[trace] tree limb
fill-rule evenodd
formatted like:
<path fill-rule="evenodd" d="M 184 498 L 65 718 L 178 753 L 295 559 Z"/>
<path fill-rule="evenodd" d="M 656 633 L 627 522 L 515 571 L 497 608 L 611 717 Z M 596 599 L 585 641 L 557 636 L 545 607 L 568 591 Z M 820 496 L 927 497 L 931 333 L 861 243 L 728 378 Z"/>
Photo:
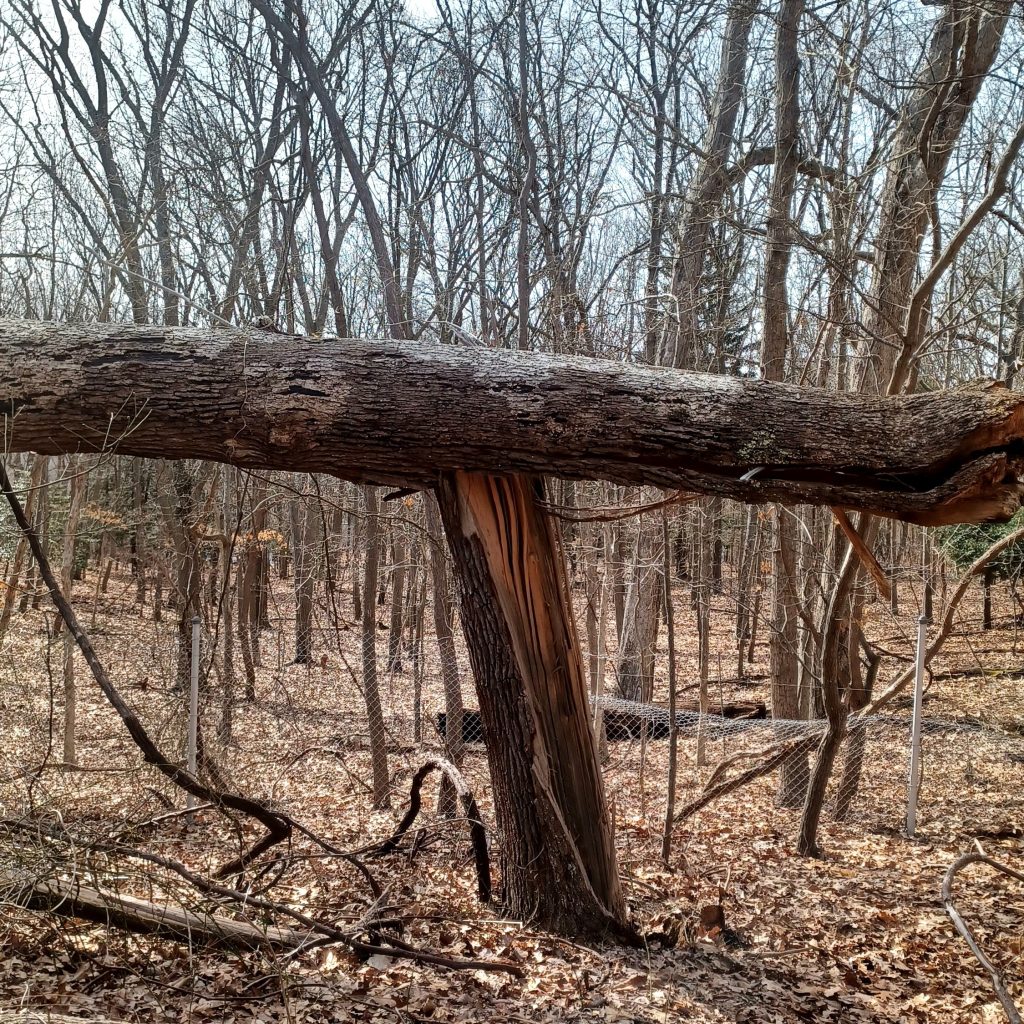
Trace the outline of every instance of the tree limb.
<path fill-rule="evenodd" d="M 1022 1024 L 1021 1017 L 1011 996 L 1001 973 L 981 949 L 971 930 L 963 919 L 953 902 L 952 891 L 952 884 L 956 875 L 967 866 L 978 863 L 986 864 L 995 870 L 1020 882 L 1024 882 L 1024 874 L 1020 873 L 980 852 L 971 852 L 963 855 L 951 864 L 944 877 L 941 890 L 943 905 L 955 928 L 967 943 L 971 951 L 985 969 L 989 973 L 994 990 L 1011 1024 Z"/>
<path fill-rule="evenodd" d="M 81 627 L 53 572 L 38 536 L 28 520 L 8 477 L 5 464 L 0 460 L 0 488 L 6 497 L 21 531 L 28 540 L 40 574 L 65 625 L 77 643 L 101 691 L 119 716 L 147 762 L 152 765 L 179 788 L 203 801 L 208 801 L 222 808 L 236 810 L 260 821 L 268 829 L 267 834 L 246 851 L 220 869 L 217 874 L 222 877 L 239 872 L 257 856 L 290 836 L 291 828 L 287 820 L 257 801 L 240 795 L 213 790 L 181 766 L 168 759 L 152 741 L 138 717 L 121 696 L 103 667 L 88 636 Z"/>
<path fill-rule="evenodd" d="M 0 395 L 6 451 L 113 451 L 136 456 L 207 459 L 247 467 L 325 473 L 357 481 L 431 487 L 448 470 L 537 474 L 678 488 L 751 502 L 824 503 L 930 525 L 1007 519 L 1020 507 L 1024 464 L 1024 397 L 995 384 L 917 395 L 883 398 L 589 359 L 408 343 L 298 338 L 243 331 L 56 324 L 0 320 Z"/>

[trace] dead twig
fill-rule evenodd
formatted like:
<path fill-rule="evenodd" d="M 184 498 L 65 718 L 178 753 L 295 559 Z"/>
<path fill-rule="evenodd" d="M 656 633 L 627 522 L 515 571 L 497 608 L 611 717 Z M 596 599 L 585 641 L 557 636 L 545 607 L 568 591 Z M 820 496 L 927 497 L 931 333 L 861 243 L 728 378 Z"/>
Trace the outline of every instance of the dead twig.
<path fill-rule="evenodd" d="M 950 865 L 944 877 L 941 890 L 943 905 L 955 928 L 964 939 L 973 954 L 989 974 L 996 994 L 1011 1024 L 1022 1024 L 1022 1019 L 1007 988 L 1001 972 L 983 952 L 969 927 L 963 919 L 953 902 L 952 885 L 957 874 L 965 868 L 973 864 L 985 864 L 997 871 L 1020 882 L 1024 882 L 1024 873 L 1019 872 L 985 854 L 979 844 L 977 852 L 972 851 L 961 856 Z"/>
<path fill-rule="evenodd" d="M 442 772 L 451 783 L 458 796 L 470 828 L 470 834 L 476 868 L 479 899 L 483 902 L 489 902 L 492 892 L 486 834 L 474 796 L 461 773 L 455 765 L 443 758 L 432 758 L 424 763 L 414 775 L 411 783 L 409 807 L 393 836 L 378 847 L 375 852 L 382 855 L 394 851 L 402 838 L 414 822 L 421 808 L 422 802 L 421 789 L 426 777 L 434 770 Z"/>

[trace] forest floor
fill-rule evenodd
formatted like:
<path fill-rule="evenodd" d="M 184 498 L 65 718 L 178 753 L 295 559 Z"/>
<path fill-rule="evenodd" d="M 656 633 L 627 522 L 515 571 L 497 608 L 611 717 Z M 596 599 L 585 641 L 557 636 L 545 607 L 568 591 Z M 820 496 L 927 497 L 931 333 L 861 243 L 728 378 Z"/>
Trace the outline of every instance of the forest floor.
<path fill-rule="evenodd" d="M 544 934 L 477 901 L 464 823 L 429 820 L 416 848 L 365 861 L 406 926 L 405 939 L 443 955 L 515 962 L 524 977 L 480 971 L 453 972 L 375 956 L 363 963 L 337 945 L 288 957 L 208 950 L 23 911 L 0 891 L 0 1007 L 160 1024 L 186 1021 L 593 1022 L 1002 1021 L 986 975 L 944 914 L 938 891 L 948 865 L 981 835 L 1024 825 L 1024 686 L 1019 673 L 1024 644 L 1006 601 L 993 631 L 980 631 L 980 605 L 968 602 L 929 683 L 922 800 L 916 839 L 903 836 L 908 751 L 906 702 L 869 734 L 861 793 L 847 822 L 822 821 L 823 859 L 799 858 L 794 849 L 799 813 L 776 806 L 774 778 L 766 778 L 720 800 L 677 827 L 669 869 L 661 863 L 667 742 L 613 743 L 605 770 L 626 894 L 640 930 L 678 937 L 673 948 L 576 943 Z M 345 622 L 319 637 L 314 668 L 287 665 L 292 640 L 287 628 L 265 632 L 256 703 L 234 705 L 233 742 L 224 748 L 208 738 L 221 771 L 238 791 L 272 802 L 340 848 L 354 850 L 391 835 L 406 804 L 410 775 L 439 744 L 432 716 L 442 702 L 431 634 L 425 640 L 423 743 L 413 743 L 411 666 L 382 680 L 391 737 L 392 808 L 372 812 L 366 784 L 369 766 L 358 684 L 359 630 Z M 80 663 L 79 767 L 61 768 L 61 652 L 49 610 L 17 616 L 0 655 L 0 819 L 60 825 L 84 842 L 101 841 L 184 803 L 147 765 Z M 174 641 L 170 614 L 159 624 L 132 608 L 132 582 L 116 576 L 94 610 L 91 580 L 79 585 L 81 615 L 111 675 L 163 748 L 181 752 L 184 732 L 182 700 L 169 689 Z M 987 870 L 971 869 L 957 883 L 959 906 L 1019 997 L 1023 993 L 1024 891 Z M 358 920 L 371 900 L 364 880 L 350 865 L 297 840 L 273 897 L 328 921 Z M 171 816 L 134 834 L 135 845 L 207 871 L 239 851 L 239 838 L 223 819 L 206 812 L 189 819 Z M 103 884 L 149 898 L 197 906 L 201 898 L 153 867 L 126 860 L 95 865 Z M 756 742 L 743 729 L 710 737 L 708 766 L 696 767 L 693 736 L 681 736 L 678 805 L 699 792 L 719 758 Z M 871 605 L 867 633 L 894 656 L 910 658 L 918 608 L 907 585 L 902 616 Z M 696 676 L 692 613 L 681 586 L 676 599 L 680 680 L 687 686 Z M 718 699 L 766 697 L 767 647 L 759 645 L 747 684 L 711 689 Z M 735 643 L 725 597 L 714 619 L 714 643 L 728 676 L 734 675 Z M 492 820 L 484 749 L 473 746 L 465 768 L 487 822 Z M 1019 842 L 982 838 L 985 850 L 1019 868 Z M 31 856 L 7 835 L 0 839 L 0 868 Z M 887 657 L 878 688 L 907 663 Z M 277 613 L 288 622 L 287 583 L 280 581 Z M 463 659 L 463 690 L 472 706 L 470 673 Z M 662 685 L 666 661 L 663 636 L 657 665 Z"/>

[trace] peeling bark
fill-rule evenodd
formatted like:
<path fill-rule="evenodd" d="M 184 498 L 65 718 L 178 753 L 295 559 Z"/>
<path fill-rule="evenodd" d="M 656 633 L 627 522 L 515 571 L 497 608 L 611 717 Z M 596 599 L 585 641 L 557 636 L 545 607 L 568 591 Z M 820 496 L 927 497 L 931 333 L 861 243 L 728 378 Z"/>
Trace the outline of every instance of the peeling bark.
<path fill-rule="evenodd" d="M 609 931 L 629 936 L 625 904 L 617 872 L 613 827 L 605 799 L 587 712 L 588 695 L 560 547 L 553 523 L 540 511 L 534 481 L 521 477 L 506 479 L 462 472 L 442 478 L 438 492 L 440 510 L 458 571 L 463 622 L 476 678 L 487 682 L 477 687 L 481 718 L 491 761 L 496 817 L 502 834 L 501 863 L 506 911 L 555 931 L 589 935 Z"/>

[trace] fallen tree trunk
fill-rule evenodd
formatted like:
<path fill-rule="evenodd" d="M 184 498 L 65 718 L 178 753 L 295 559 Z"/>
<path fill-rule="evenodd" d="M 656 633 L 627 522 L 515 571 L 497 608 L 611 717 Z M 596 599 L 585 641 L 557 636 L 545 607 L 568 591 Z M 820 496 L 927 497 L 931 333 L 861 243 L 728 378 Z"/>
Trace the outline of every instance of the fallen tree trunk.
<path fill-rule="evenodd" d="M 427 344 L 298 338 L 255 331 L 60 324 L 0 320 L 0 398 L 7 450 L 48 453 L 115 450 L 125 455 L 216 460 L 246 467 L 328 473 L 348 480 L 429 487 L 446 471 L 541 474 L 678 488 L 753 502 L 809 502 L 857 509 L 927 525 L 1007 519 L 1021 504 L 1024 463 L 1024 397 L 993 383 L 911 396 L 875 397 L 597 360 Z"/>
<path fill-rule="evenodd" d="M 598 704 L 603 710 L 602 720 L 606 739 L 611 742 L 638 739 L 646 732 L 647 738 L 652 740 L 669 738 L 672 718 L 668 709 L 657 705 L 639 705 L 635 708 L 616 706 L 614 699 Z M 714 719 L 739 720 L 762 720 L 767 718 L 767 706 L 764 701 L 748 700 L 734 700 L 713 705 L 709 716 Z M 484 743 L 484 729 L 480 711 L 475 709 L 465 709 L 461 716 L 461 734 L 463 744 Z M 700 701 L 692 699 L 682 699 L 676 701 L 677 725 L 683 728 L 693 725 L 693 716 L 700 714 Z M 442 738 L 448 739 L 447 712 L 436 712 L 437 731 Z"/>
<path fill-rule="evenodd" d="M 127 895 L 98 890 L 75 881 L 44 879 L 19 884 L 16 880 L 5 879 L 2 887 L 14 893 L 14 902 L 26 909 L 38 910 L 123 929 L 135 933 L 153 935 L 194 944 L 241 949 L 294 949 L 310 939 L 312 934 L 302 930 L 272 926 L 262 927 L 217 913 L 202 914 L 186 909 L 140 899 Z"/>

